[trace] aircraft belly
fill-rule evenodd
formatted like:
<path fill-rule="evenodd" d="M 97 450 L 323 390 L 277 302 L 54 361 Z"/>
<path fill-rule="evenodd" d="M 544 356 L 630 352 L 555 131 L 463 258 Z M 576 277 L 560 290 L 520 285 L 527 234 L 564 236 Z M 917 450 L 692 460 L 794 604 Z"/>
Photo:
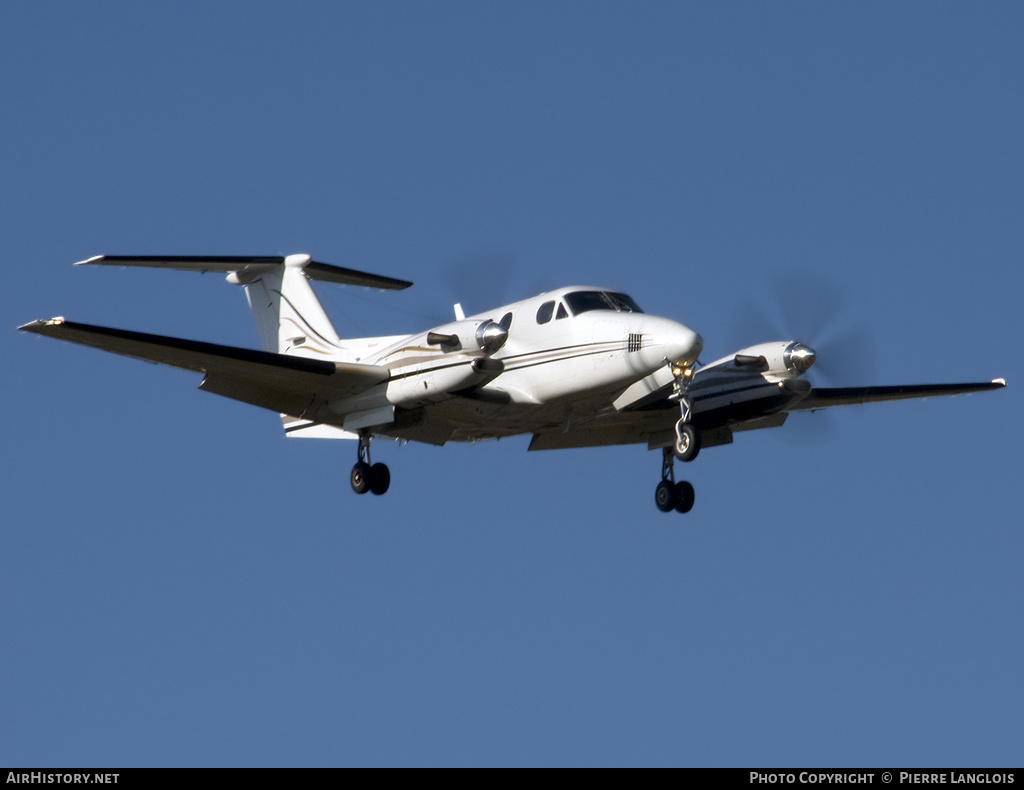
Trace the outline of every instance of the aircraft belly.
<path fill-rule="evenodd" d="M 548 431 L 562 432 L 591 424 L 603 424 L 602 411 L 608 409 L 611 392 L 606 392 L 597 397 L 584 400 L 563 399 L 555 403 L 535 404 L 476 399 L 472 396 L 456 397 L 412 410 L 399 410 L 395 426 L 386 430 L 387 435 L 414 440 L 442 444 L 447 441 L 471 442 Z"/>
<path fill-rule="evenodd" d="M 564 418 L 564 408 L 558 406 L 509 403 L 505 405 L 481 403 L 465 398 L 457 398 L 430 408 L 430 419 L 443 419 L 453 426 L 450 441 L 474 441 L 507 437 L 533 432 L 541 427 L 561 424 Z"/>
<path fill-rule="evenodd" d="M 652 444 L 658 446 L 670 444 L 674 436 L 673 425 L 679 414 L 674 410 L 645 412 L 617 413 L 603 415 L 593 420 L 570 424 L 566 430 L 564 426 L 536 431 L 528 449 L 532 450 L 560 449 L 632 444 Z"/>

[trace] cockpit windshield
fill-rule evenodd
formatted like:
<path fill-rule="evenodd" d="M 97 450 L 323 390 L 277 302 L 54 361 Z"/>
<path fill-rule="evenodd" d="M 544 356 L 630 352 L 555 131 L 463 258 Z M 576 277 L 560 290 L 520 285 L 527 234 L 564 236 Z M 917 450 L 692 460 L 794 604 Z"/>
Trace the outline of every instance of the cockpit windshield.
<path fill-rule="evenodd" d="M 643 313 L 640 307 L 626 294 L 601 291 L 578 291 L 565 294 L 565 300 L 574 315 L 593 310 L 613 310 L 619 312 L 628 312 Z"/>

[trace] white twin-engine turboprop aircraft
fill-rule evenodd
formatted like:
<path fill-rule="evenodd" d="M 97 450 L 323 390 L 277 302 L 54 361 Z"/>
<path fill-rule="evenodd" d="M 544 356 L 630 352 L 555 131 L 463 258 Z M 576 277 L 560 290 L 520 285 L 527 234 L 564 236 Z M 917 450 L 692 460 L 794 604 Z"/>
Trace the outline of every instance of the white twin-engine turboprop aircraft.
<path fill-rule="evenodd" d="M 244 287 L 265 350 L 259 351 L 77 323 L 58 318 L 30 323 L 20 329 L 205 374 L 199 388 L 280 413 L 288 436 L 357 439 L 357 462 L 351 472 L 351 487 L 358 493 L 385 494 L 391 481 L 388 466 L 370 461 L 370 441 L 373 436 L 435 444 L 533 434 L 530 450 L 640 443 L 662 451 L 661 479 L 654 495 L 659 510 L 688 512 L 694 504 L 694 486 L 674 479 L 674 458 L 692 462 L 701 448 L 732 443 L 734 432 L 782 426 L 790 411 L 996 389 L 1006 385 L 1002 379 L 979 383 L 821 389 L 800 378 L 815 363 L 815 351 L 798 341 L 779 341 L 751 347 L 697 369 L 703 339 L 683 323 L 644 314 L 629 295 L 597 287 L 566 287 L 468 318 L 456 304 L 454 321 L 419 334 L 340 340 L 310 286 L 308 279 L 383 289 L 404 289 L 412 283 L 312 261 L 306 254 L 283 257 L 164 257 L 98 256 L 81 263 L 225 273 L 229 282 Z"/>

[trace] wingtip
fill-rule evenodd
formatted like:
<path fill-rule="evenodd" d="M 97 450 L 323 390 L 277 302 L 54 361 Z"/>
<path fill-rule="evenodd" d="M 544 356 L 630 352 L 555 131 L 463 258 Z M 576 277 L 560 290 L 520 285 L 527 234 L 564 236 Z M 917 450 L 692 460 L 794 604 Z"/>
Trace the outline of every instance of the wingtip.
<path fill-rule="evenodd" d="M 33 321 L 18 327 L 19 330 L 24 331 L 36 331 L 44 327 L 51 326 L 59 326 L 65 322 L 63 315 L 49 319 L 41 319 Z"/>
<path fill-rule="evenodd" d="M 1008 382 L 1003 378 L 997 378 L 992 380 L 991 384 L 997 385 L 1001 387 L 1006 387 Z"/>
<path fill-rule="evenodd" d="M 102 255 L 96 255 L 98 256 L 93 256 L 87 259 L 76 262 L 72 265 L 77 266 L 96 263 L 100 261 L 105 257 Z"/>

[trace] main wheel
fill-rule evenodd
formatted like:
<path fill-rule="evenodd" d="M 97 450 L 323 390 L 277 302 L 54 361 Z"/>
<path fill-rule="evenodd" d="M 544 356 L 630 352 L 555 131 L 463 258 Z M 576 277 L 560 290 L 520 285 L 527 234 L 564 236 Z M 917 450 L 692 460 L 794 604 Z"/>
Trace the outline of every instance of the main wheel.
<path fill-rule="evenodd" d="M 353 466 L 350 477 L 350 482 L 353 490 L 358 494 L 362 494 L 366 493 L 370 486 L 371 468 L 367 463 L 360 461 Z"/>
<path fill-rule="evenodd" d="M 663 512 L 669 512 L 675 507 L 674 488 L 673 484 L 668 480 L 663 480 L 656 486 L 655 496 L 656 506 Z"/>
<path fill-rule="evenodd" d="M 694 460 L 697 456 L 700 450 L 700 434 L 693 425 L 685 422 L 677 432 L 677 437 L 673 447 L 674 454 L 680 460 L 686 462 Z"/>
<path fill-rule="evenodd" d="M 388 490 L 390 483 L 390 472 L 388 467 L 382 463 L 376 463 L 369 469 L 369 490 L 376 495 L 382 495 Z"/>
<path fill-rule="evenodd" d="M 682 513 L 688 513 L 692 508 L 695 501 L 695 491 L 693 485 L 686 481 L 681 481 L 674 486 L 673 493 L 673 503 L 676 511 Z"/>

